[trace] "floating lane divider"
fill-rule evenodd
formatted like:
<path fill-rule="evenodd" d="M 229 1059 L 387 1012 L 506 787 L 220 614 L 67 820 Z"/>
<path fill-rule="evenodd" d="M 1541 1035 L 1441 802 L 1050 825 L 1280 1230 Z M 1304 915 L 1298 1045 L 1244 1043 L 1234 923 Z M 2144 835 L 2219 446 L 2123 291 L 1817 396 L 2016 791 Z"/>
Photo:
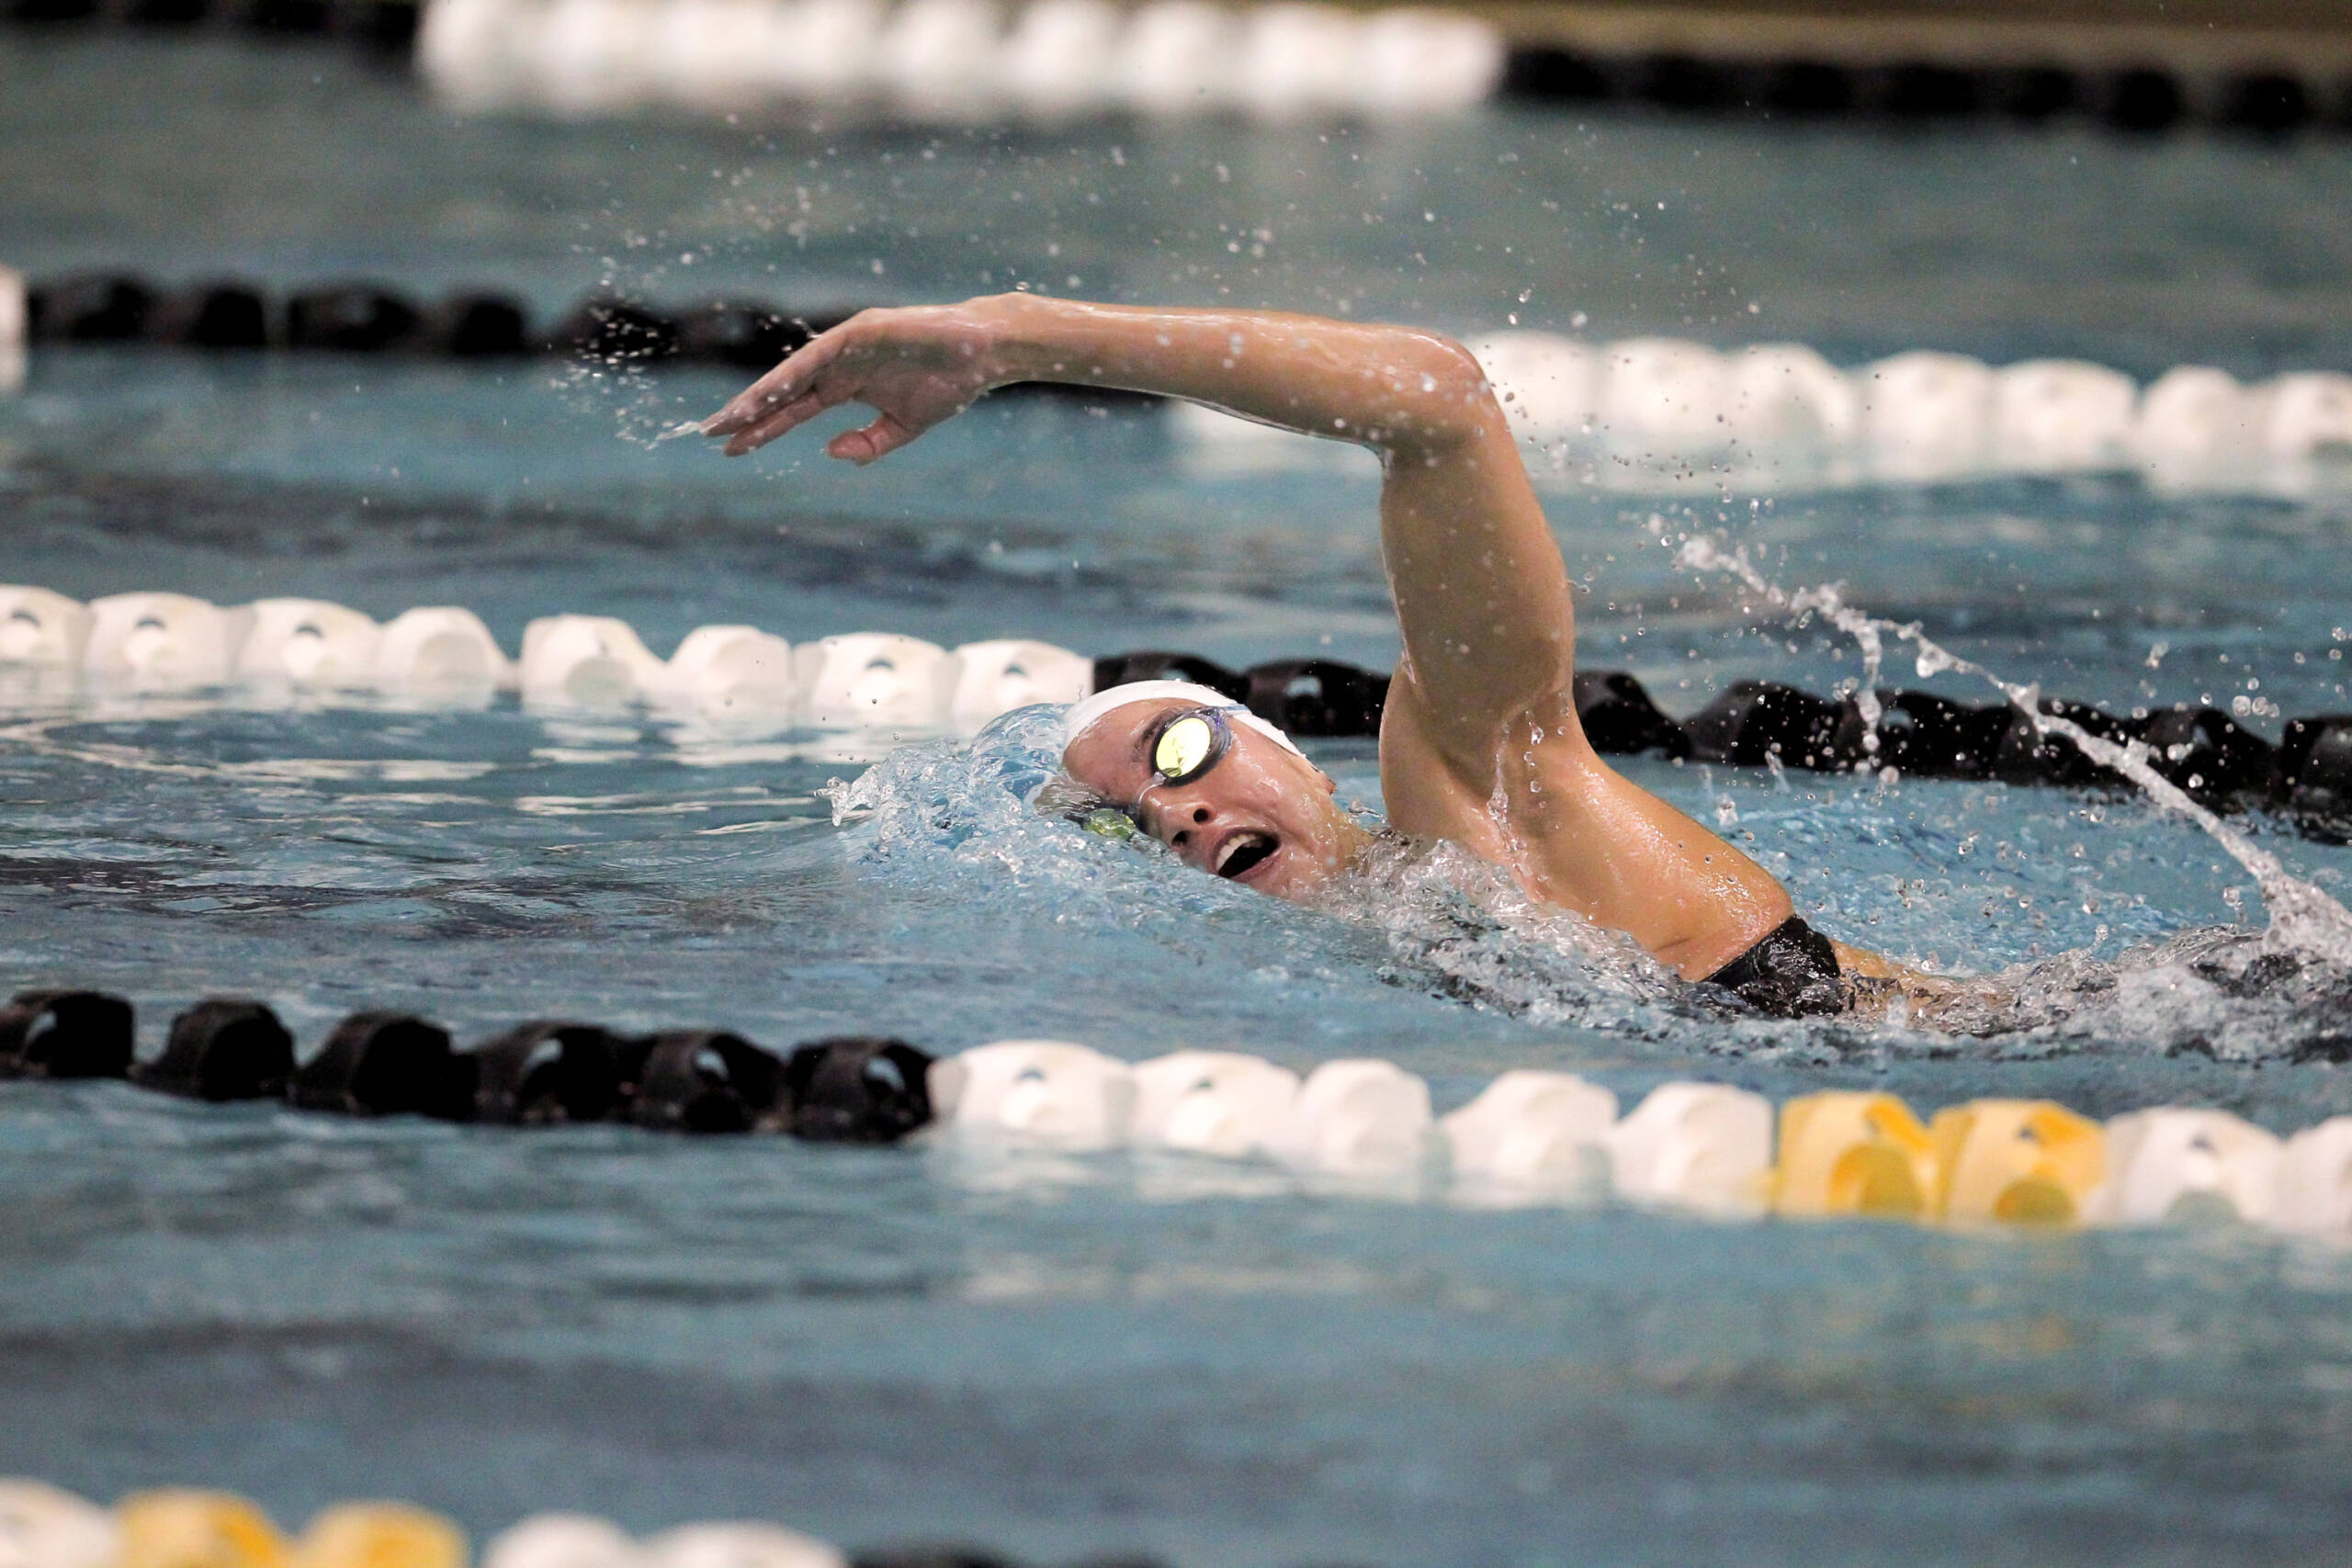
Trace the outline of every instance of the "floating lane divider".
<path fill-rule="evenodd" d="M 1771 1102 L 1723 1083 L 1668 1082 L 1623 1116 L 1611 1091 L 1564 1072 L 1520 1069 L 1501 1074 L 1466 1104 L 1438 1118 L 1425 1080 L 1382 1059 L 1331 1059 L 1302 1074 L 1238 1051 L 1183 1051 L 1133 1065 L 1074 1041 L 1002 1040 L 942 1058 L 895 1037 L 845 1036 L 808 1041 L 779 1054 L 727 1030 L 681 1029 L 632 1036 L 581 1021 L 529 1021 L 461 1051 L 445 1028 L 412 1015 L 368 1010 L 342 1020 L 306 1060 L 270 1008 L 248 998 L 206 998 L 175 1016 L 159 1055 L 135 1060 L 133 1008 L 122 998 L 82 989 L 20 991 L 0 1013 L 0 1079 L 127 1080 L 152 1091 L 219 1103 L 277 1100 L 300 1111 L 517 1126 L 620 1122 L 663 1134 L 786 1135 L 814 1144 L 892 1145 L 910 1139 L 975 1150 L 1159 1150 L 1274 1166 L 1318 1190 L 1446 1199 L 1468 1205 L 1616 1202 L 1736 1218 L 1874 1217 L 1963 1225 L 2147 1225 L 2190 1219 L 2230 1219 L 2299 1234 L 2352 1235 L 2352 1116 L 2338 1116 L 2285 1139 L 2219 1110 L 2157 1107 L 2096 1122 L 2049 1100 L 1984 1100 L 1944 1108 L 1925 1122 L 1895 1095 L 1838 1089 Z"/>
<path fill-rule="evenodd" d="M 1755 344 L 1724 350 L 1665 337 L 1597 343 L 1534 331 L 1477 336 L 1470 343 L 1512 419 L 1538 483 L 1646 493 L 1729 485 L 1764 491 L 1947 484 L 2019 477 L 2134 473 L 2158 492 L 2305 496 L 2352 492 L 2352 375 L 2299 369 L 2248 385 L 2214 367 L 2177 367 L 2143 388 L 2118 370 L 2082 361 L 2034 360 L 1996 367 L 1962 355 L 1920 350 L 1844 369 L 1803 344 Z M 81 273 L 30 283 L 0 268 L 0 390 L 26 375 L 25 345 L 140 343 L 213 352 L 282 350 L 488 359 L 555 353 L 610 366 L 710 365 L 763 370 L 856 310 L 844 303 L 807 310 L 741 299 L 704 299 L 670 310 L 605 295 L 589 298 L 551 325 L 536 324 L 522 301 L 494 290 L 458 291 L 434 301 L 416 301 L 379 285 L 354 281 L 279 292 L 232 279 L 164 286 L 130 274 Z M 1346 462 L 1347 449 L 1181 402 L 1170 413 L 1187 468 L 1212 477 Z M 1036 387 L 1092 402 L 1158 400 L 1088 389 Z"/>
<path fill-rule="evenodd" d="M 154 35 L 232 29 L 260 37 L 327 36 L 374 52 L 409 51 L 435 91 L 463 107 L 531 107 L 573 118 L 662 105 L 692 112 L 758 115 L 813 107 L 926 123 L 1013 118 L 1053 123 L 1112 112 L 1161 118 L 1222 113 L 1286 119 L 1385 119 L 1464 108 L 1493 96 L 1578 107 L 1618 102 L 1678 114 L 1888 123 L 1911 131 L 1939 124 L 2088 122 L 2139 135 L 2202 123 L 2267 137 L 2352 126 L 2352 51 L 2312 6 L 2306 17 L 2206 5 L 2103 22 L 1958 14 L 1939 17 L 1815 14 L 1760 18 L 1739 8 L 1525 7 L 1480 13 L 1440 6 L 1365 10 L 1293 3 L 1227 8 L 1190 0 L 1034 0 L 1006 5 L 936 0 L 6 0 L 0 19 L 45 28 L 116 21 Z"/>
<path fill-rule="evenodd" d="M 435 0 L 425 11 L 415 46 L 418 69 L 440 98 L 464 109 L 538 109 L 571 118 L 632 111 L 656 103 L 718 115 L 805 105 L 899 123 L 968 123 L 1015 118 L 1055 123 L 1119 113 L 1162 119 L 1235 115 L 1272 122 L 1408 119 L 1471 108 L 1494 96 L 1509 66 L 1504 39 L 1487 20 L 1467 12 L 1424 6 L 1360 8 L 1293 3 L 1232 6 L 1194 0 L 1035 0 L 1012 6 L 979 0 Z"/>
<path fill-rule="evenodd" d="M 1238 671 L 1185 651 L 1144 649 L 1093 659 L 1039 640 L 991 639 L 947 649 L 916 637 L 870 631 L 795 643 L 750 625 L 699 626 L 664 660 L 622 619 L 566 614 L 532 620 L 512 661 L 479 617 L 458 606 L 414 607 L 384 623 L 324 600 L 267 599 L 228 608 L 172 592 L 126 592 L 83 604 L 41 587 L 0 585 L 0 706 L 39 707 L 140 694 L 221 692 L 250 705 L 388 700 L 405 706 L 482 707 L 510 691 L 532 712 L 571 715 L 643 710 L 713 726 L 738 739 L 808 728 L 853 734 L 869 750 L 942 734 L 972 735 L 1001 716 L 1037 703 L 1070 703 L 1117 683 L 1170 678 L 1209 686 L 1302 739 L 1367 738 L 1377 735 L 1390 677 L 1334 660 L 1280 658 Z M 1589 670 L 1576 675 L 1576 700 L 1587 734 L 1600 751 L 1701 762 L 2124 791 L 2128 784 L 2007 703 L 1973 706 L 1927 692 L 1880 690 L 1872 716 L 1853 692 L 1830 699 L 1776 682 L 1739 681 L 1685 719 L 1667 715 L 1628 673 Z M 2267 809 L 2327 842 L 2352 837 L 2352 713 L 2290 718 L 2277 745 L 2241 725 L 2258 712 L 2256 698 L 2236 696 L 2232 710 L 2184 704 L 2113 715 L 2088 705 L 2045 697 L 2039 705 L 2106 740 L 2143 749 L 2153 768 L 2203 804 L 2221 809 Z"/>

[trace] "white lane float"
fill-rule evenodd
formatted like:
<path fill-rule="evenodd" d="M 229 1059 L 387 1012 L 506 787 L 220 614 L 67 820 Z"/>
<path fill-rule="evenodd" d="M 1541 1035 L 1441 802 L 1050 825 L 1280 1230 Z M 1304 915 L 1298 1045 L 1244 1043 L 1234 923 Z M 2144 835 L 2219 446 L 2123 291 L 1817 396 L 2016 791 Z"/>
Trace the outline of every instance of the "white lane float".
<path fill-rule="evenodd" d="M 892 634 L 861 633 L 831 637 L 794 647 L 795 669 L 805 722 L 820 728 L 867 730 L 932 729 L 940 723 L 941 679 L 948 656 L 945 649 L 922 639 Z"/>
<path fill-rule="evenodd" d="M 928 1088 L 939 1120 L 960 1134 L 1004 1136 L 1076 1150 L 1105 1149 L 1126 1141 L 1137 1090 L 1128 1066 L 1084 1045 L 1068 1042 L 1021 1040 L 991 1043 L 934 1063 L 929 1072 Z"/>
<path fill-rule="evenodd" d="M 773 0 L 665 0 L 658 15 L 653 38 L 652 75 L 662 95 L 672 101 L 714 112 L 754 106 L 773 92 L 769 60 L 779 49 L 778 25 L 789 13 Z"/>
<path fill-rule="evenodd" d="M 1771 1104 L 1760 1095 L 1721 1084 L 1671 1083 L 1660 1086 L 1608 1132 L 1612 1186 L 1619 1196 L 1635 1203 L 1679 1205 L 1726 1213 L 1756 1213 L 1765 1205 L 1771 1166 L 1773 1114 Z"/>
<path fill-rule="evenodd" d="M 1600 418 L 1602 362 L 1600 352 L 1576 340 L 1551 333 L 1522 332 L 1489 335 L 1467 344 L 1521 439 L 1549 449 L 1582 446 L 1592 443 Z"/>
<path fill-rule="evenodd" d="M 941 669 L 940 682 L 945 695 L 944 722 L 959 734 L 971 735 L 1002 715 L 1034 704 L 1075 704 L 1092 693 L 1093 661 L 1085 656 L 1041 641 L 1007 639 L 964 644 L 956 649 Z"/>
<path fill-rule="evenodd" d="M 2225 1111 L 2162 1107 L 2119 1116 L 2108 1122 L 2108 1179 L 2090 1203 L 2092 1217 L 2110 1224 L 2139 1224 L 2226 1219 L 2262 1224 L 2269 1218 L 2274 1206 L 2283 1150 L 2278 1137 Z"/>
<path fill-rule="evenodd" d="M 536 98 L 562 115 L 582 118 L 633 108 L 657 96 L 660 7 L 656 0 L 548 0 L 538 17 L 528 56 L 528 78 Z"/>
<path fill-rule="evenodd" d="M 2306 1235 L 2352 1235 L 2352 1116 L 2338 1116 L 2292 1134 L 2284 1144 L 2277 1177 L 2271 1223 L 2279 1229 Z"/>
<path fill-rule="evenodd" d="M 1131 15 L 1112 62 L 1111 78 L 1118 103 L 1143 114 L 1165 117 L 1197 115 L 1227 106 L 1231 100 L 1232 68 L 1240 46 L 1238 23 L 1233 14 L 1204 0 L 1151 0 Z"/>
<path fill-rule="evenodd" d="M 2272 463 L 2295 467 L 2315 464 L 2352 465 L 2352 376 L 2329 373 L 2296 373 L 2280 376 L 2255 389 L 2263 451 Z"/>
<path fill-rule="evenodd" d="M 877 81 L 904 110 L 922 119 L 968 120 L 980 118 L 1000 90 L 1003 17 L 993 0 L 901 0 L 881 35 L 874 62 Z"/>
<path fill-rule="evenodd" d="M 876 79 L 876 61 L 888 16 L 881 0 L 787 0 L 774 52 L 769 58 L 771 78 L 785 96 L 813 100 L 853 98 L 874 88 Z"/>
<path fill-rule="evenodd" d="M 1297 1074 L 1261 1058 L 1238 1053 L 1185 1050 L 1138 1063 L 1132 1070 L 1136 1096 L 1131 1133 L 1134 1144 L 1239 1158 L 1263 1152 L 1275 1141 L 1294 1109 L 1302 1083 Z"/>
<path fill-rule="evenodd" d="M 534 707 L 611 709 L 650 699 L 667 687 L 669 671 L 625 621 L 606 616 L 563 615 L 533 619 L 525 629 L 519 670 L 523 701 Z"/>
<path fill-rule="evenodd" d="M 222 684 L 231 678 L 241 644 L 253 618 L 248 610 L 224 610 L 202 599 L 171 592 L 130 592 L 103 597 L 90 602 L 91 623 L 84 652 L 84 671 L 96 681 L 147 691 L 187 690 Z"/>
<path fill-rule="evenodd" d="M 88 607 L 61 593 L 38 586 L 0 585 L 0 662 L 75 670 L 82 668 L 94 617 Z"/>
<path fill-rule="evenodd" d="M 1981 361 L 1961 355 L 1922 351 L 1898 355 L 1865 367 L 1854 375 L 1860 403 L 1860 432 L 1865 463 L 1877 478 L 1902 482 L 1930 483 L 1973 478 L 1984 471 L 1989 462 L 1996 374 Z"/>
<path fill-rule="evenodd" d="M 1357 16 L 1338 6 L 1276 0 L 1251 7 L 1245 15 L 1240 57 L 1233 86 L 1240 108 L 1256 118 L 1275 122 L 1332 118 L 1351 106 L 1357 96 L 1362 39 Z"/>
<path fill-rule="evenodd" d="M 2112 471 L 2132 466 L 2138 388 L 2129 377 L 2105 367 L 2078 361 L 2041 360 L 2012 364 L 1996 372 L 1991 449 L 1995 466 L 2003 471 L 2032 474 Z"/>
<path fill-rule="evenodd" d="M 365 686 L 373 680 L 382 632 L 377 622 L 363 613 L 325 601 L 294 598 L 257 600 L 248 606 L 252 623 L 238 652 L 234 672 L 240 680 L 254 683 L 335 689 Z"/>
<path fill-rule="evenodd" d="M 112 1514 L 85 1499 L 56 1487 L 32 1480 L 0 1478 L 0 1568 L 116 1568 L 121 1558 L 120 1534 Z"/>
<path fill-rule="evenodd" d="M 1613 456 L 1646 469 L 1664 470 L 1705 466 L 1720 455 L 1730 438 L 1726 420 L 1726 367 L 1723 356 L 1703 345 L 1674 339 L 1641 338 L 1610 344 L 1602 353 L 1599 396 L 1605 445 Z"/>
<path fill-rule="evenodd" d="M 2162 490 L 2227 490 L 2242 482 L 2263 460 L 2259 422 L 2263 408 L 2250 391 L 2227 372 L 2216 368 L 2192 366 L 2172 368 L 2143 391 L 2131 440 L 2138 467 Z"/>
<path fill-rule="evenodd" d="M 786 720 L 793 714 L 797 695 L 790 645 L 782 638 L 747 625 L 697 626 L 685 637 L 668 662 L 659 686 L 664 700 L 715 716 Z"/>
<path fill-rule="evenodd" d="M 1851 381 L 1816 352 L 1802 344 L 1770 343 L 1737 350 L 1725 355 L 1722 397 L 1727 438 L 1747 463 L 1792 460 L 1815 465 L 1846 449 L 1854 440 L 1860 423 L 1860 396 Z"/>
<path fill-rule="evenodd" d="M 1517 1068 L 1499 1075 L 1474 1100 L 1443 1117 L 1438 1126 L 1448 1145 L 1456 1185 L 1506 1191 L 1579 1194 L 1607 1188 L 1607 1140 L 1618 1110 L 1614 1094 L 1571 1074 Z"/>
<path fill-rule="evenodd" d="M 384 625 L 377 648 L 374 676 L 377 688 L 390 693 L 481 701 L 509 680 L 509 663 L 484 623 L 471 611 L 459 606 L 413 607 Z"/>
<path fill-rule="evenodd" d="M 1003 88 L 1026 115 L 1049 120 L 1073 117 L 1108 107 L 1112 100 L 1112 72 L 1122 24 L 1122 12 L 1105 0 L 1036 0 L 1022 9 L 1007 35 L 1001 56 Z"/>
<path fill-rule="evenodd" d="M 1290 1111 L 1269 1146 L 1269 1152 L 1286 1164 L 1302 1170 L 1347 1177 L 1396 1177 L 1416 1173 L 1424 1160 L 1432 1124 L 1429 1089 L 1424 1080 L 1388 1062 L 1375 1059 L 1341 1059 L 1322 1063 L 1307 1075 Z"/>
<path fill-rule="evenodd" d="M 638 1542 L 611 1521 L 594 1516 L 551 1512 L 528 1516 L 490 1540 L 484 1549 L 481 1568 L 643 1568 Z"/>
<path fill-rule="evenodd" d="M 848 1559 L 838 1548 L 817 1539 L 763 1521 L 690 1523 L 647 1539 L 639 1556 L 642 1568 L 847 1568 Z"/>
<path fill-rule="evenodd" d="M 1489 98 L 1501 85 L 1508 51 L 1500 32 L 1482 19 L 1464 13 L 1405 6 L 1373 11 L 1362 20 L 1355 104 L 1376 118 L 1403 118 L 1467 109 Z"/>

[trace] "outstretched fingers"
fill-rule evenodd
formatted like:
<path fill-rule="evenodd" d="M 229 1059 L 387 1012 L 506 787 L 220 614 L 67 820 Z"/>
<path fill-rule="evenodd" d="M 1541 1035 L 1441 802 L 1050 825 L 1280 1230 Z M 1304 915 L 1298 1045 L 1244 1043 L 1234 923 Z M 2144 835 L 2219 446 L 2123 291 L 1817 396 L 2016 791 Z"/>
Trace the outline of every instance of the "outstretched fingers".
<path fill-rule="evenodd" d="M 780 405 L 754 414 L 748 423 L 735 423 L 724 449 L 725 456 L 735 457 L 745 455 L 782 436 L 823 412 L 832 400 L 811 389 Z M 707 433 L 715 435 L 729 433 L 728 429 L 712 427 Z"/>
<path fill-rule="evenodd" d="M 761 424 L 781 407 L 795 403 L 838 353 L 838 344 L 830 333 L 794 352 L 703 423 L 704 434 L 713 437 L 734 435 Z"/>

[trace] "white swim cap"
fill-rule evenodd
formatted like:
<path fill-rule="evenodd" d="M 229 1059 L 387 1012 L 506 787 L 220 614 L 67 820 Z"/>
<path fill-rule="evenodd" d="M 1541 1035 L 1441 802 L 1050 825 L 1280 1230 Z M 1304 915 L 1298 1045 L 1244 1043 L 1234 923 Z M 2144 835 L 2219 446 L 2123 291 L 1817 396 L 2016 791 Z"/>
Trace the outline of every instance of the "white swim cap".
<path fill-rule="evenodd" d="M 1177 701 L 1222 710 L 1232 723 L 1255 730 L 1295 754 L 1304 754 L 1284 732 L 1217 690 L 1191 682 L 1173 681 L 1143 681 L 1114 686 L 1071 705 L 1065 717 L 1064 751 L 1097 722 L 1116 710 L 1141 702 Z"/>

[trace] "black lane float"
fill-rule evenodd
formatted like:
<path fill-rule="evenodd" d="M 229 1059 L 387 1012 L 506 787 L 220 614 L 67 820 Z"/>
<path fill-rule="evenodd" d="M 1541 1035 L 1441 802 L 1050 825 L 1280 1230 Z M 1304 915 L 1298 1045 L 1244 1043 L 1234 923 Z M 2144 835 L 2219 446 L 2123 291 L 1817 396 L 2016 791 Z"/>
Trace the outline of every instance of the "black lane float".
<path fill-rule="evenodd" d="M 900 1039 L 876 1036 L 830 1037 L 804 1043 L 781 1055 L 729 1031 L 682 1029 L 632 1037 L 579 1021 L 529 1020 L 463 1051 L 442 1026 L 409 1014 L 368 1010 L 341 1020 L 311 1059 L 297 1066 L 292 1036 L 268 1006 L 248 998 L 208 997 L 175 1017 L 164 1052 L 151 1063 L 133 1062 L 134 1010 L 125 998 L 95 991 L 47 987 L 19 992 L 0 1013 L 0 1078 L 124 1079 L 153 1091 L 215 1102 L 278 1100 L 298 1110 L 362 1116 L 413 1114 L 441 1121 L 515 1125 L 623 1122 L 657 1131 L 705 1134 L 785 1133 L 813 1143 L 893 1143 L 933 1121 L 927 1077 L 933 1055 Z"/>

